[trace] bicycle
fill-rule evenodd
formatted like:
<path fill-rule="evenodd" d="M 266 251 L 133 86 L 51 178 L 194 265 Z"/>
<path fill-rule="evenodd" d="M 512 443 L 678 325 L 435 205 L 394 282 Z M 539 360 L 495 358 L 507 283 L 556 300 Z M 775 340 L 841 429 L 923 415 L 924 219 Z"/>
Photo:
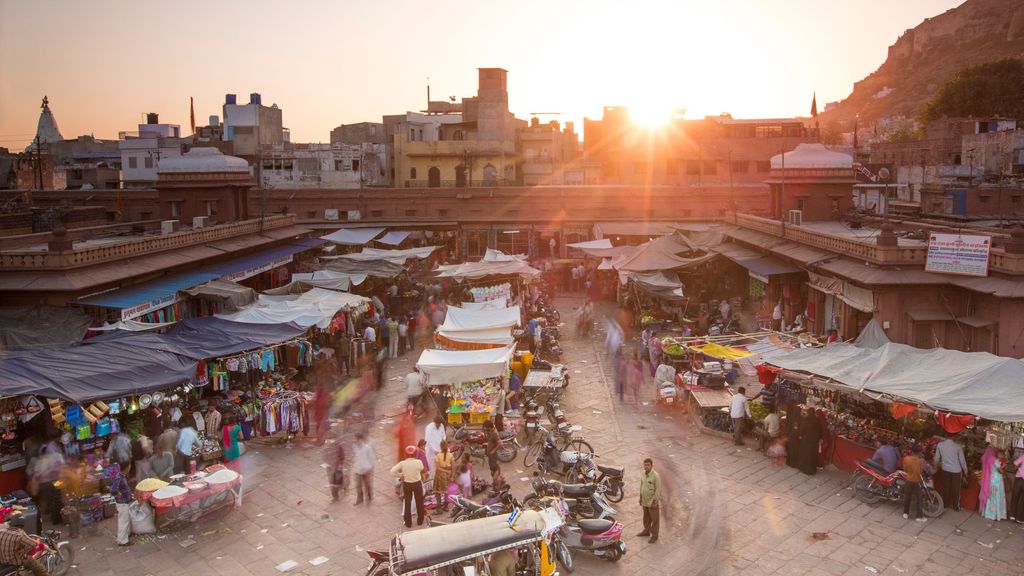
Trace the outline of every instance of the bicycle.
<path fill-rule="evenodd" d="M 577 426 L 571 426 L 564 430 L 557 428 L 556 433 L 559 438 L 559 443 L 555 445 L 560 452 L 571 451 L 594 454 L 594 449 L 584 438 L 575 436 L 574 432 L 581 429 Z M 535 440 L 527 447 L 524 456 L 524 466 L 531 467 L 536 464 L 543 451 L 543 446 L 549 432 L 543 425 L 537 423 L 538 433 L 534 433 Z"/>

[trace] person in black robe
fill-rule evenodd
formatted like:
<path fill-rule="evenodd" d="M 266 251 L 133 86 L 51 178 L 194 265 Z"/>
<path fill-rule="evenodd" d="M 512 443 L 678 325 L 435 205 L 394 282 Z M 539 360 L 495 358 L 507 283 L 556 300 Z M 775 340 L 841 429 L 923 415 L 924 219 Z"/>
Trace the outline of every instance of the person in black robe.
<path fill-rule="evenodd" d="M 818 466 L 819 446 L 822 435 L 822 430 L 818 419 L 812 408 L 804 407 L 801 411 L 800 425 L 801 429 L 801 438 L 799 446 L 798 468 L 807 475 L 815 475 Z"/>
<path fill-rule="evenodd" d="M 802 431 L 802 421 L 800 412 L 798 406 L 795 402 L 790 402 L 787 407 L 786 424 L 787 449 L 786 456 L 786 465 L 793 468 L 799 468 L 799 463 L 800 447 Z"/>

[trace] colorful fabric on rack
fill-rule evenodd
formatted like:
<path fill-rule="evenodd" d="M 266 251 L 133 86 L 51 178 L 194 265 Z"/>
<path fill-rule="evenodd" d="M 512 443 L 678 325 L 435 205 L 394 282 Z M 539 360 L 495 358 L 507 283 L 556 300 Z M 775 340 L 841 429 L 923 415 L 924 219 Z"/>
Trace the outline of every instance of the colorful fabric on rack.
<path fill-rule="evenodd" d="M 205 386 L 209 384 L 209 377 L 207 373 L 207 365 L 205 361 L 201 361 L 197 364 L 196 373 L 196 386 L 200 387 Z"/>
<path fill-rule="evenodd" d="M 264 350 L 260 356 L 259 364 L 260 370 L 265 372 L 269 371 L 273 371 L 275 367 L 275 361 L 274 352 L 271 350 Z"/>
<path fill-rule="evenodd" d="M 936 411 L 935 416 L 937 421 L 947 432 L 955 434 L 975 424 L 975 417 L 968 415 L 955 415 L 951 413 L 945 413 Z"/>
<path fill-rule="evenodd" d="M 915 405 L 898 402 L 894 401 L 891 408 L 893 418 L 897 420 L 903 418 L 917 410 Z"/>

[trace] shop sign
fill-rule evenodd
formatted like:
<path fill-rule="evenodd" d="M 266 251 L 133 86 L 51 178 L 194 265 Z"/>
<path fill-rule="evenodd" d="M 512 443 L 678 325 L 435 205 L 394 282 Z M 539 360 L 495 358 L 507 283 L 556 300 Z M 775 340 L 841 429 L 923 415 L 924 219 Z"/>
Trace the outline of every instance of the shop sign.
<path fill-rule="evenodd" d="M 121 321 L 130 320 L 178 302 L 180 299 L 177 293 L 172 293 L 143 303 L 129 308 L 121 309 Z"/>
<path fill-rule="evenodd" d="M 991 244 L 990 236 L 931 233 L 929 240 L 925 271 L 953 274 L 975 276 L 987 276 Z"/>
<path fill-rule="evenodd" d="M 231 281 L 235 281 L 242 280 L 290 263 L 294 259 L 291 255 L 278 258 L 260 265 L 251 267 L 245 270 L 222 276 L 220 280 Z"/>

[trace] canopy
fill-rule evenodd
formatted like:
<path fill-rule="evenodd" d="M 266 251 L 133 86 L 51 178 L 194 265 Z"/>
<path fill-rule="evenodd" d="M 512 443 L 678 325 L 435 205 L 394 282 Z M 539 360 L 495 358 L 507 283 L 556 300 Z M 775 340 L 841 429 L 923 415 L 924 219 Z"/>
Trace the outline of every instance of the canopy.
<path fill-rule="evenodd" d="M 477 330 L 493 328 L 509 328 L 521 325 L 521 315 L 519 306 L 497 309 L 470 310 L 449 305 L 444 322 L 441 328 L 449 332 L 454 331 Z"/>
<path fill-rule="evenodd" d="M 98 343 L 116 343 L 137 348 L 173 353 L 195 360 L 224 356 L 284 342 L 303 335 L 307 329 L 293 323 L 271 324 L 242 323 L 215 317 L 200 317 L 180 321 L 163 334 L 126 331 L 113 331 L 88 340 L 83 344 L 90 345 Z"/>
<path fill-rule="evenodd" d="M 318 288 L 314 288 L 300 295 L 260 295 L 257 303 L 234 313 L 217 315 L 218 317 L 238 322 L 259 324 L 287 323 L 292 322 L 304 328 L 315 325 L 320 328 L 327 328 L 338 311 L 354 309 L 370 302 L 368 298 L 348 293 Z"/>
<path fill-rule="evenodd" d="M 197 361 L 173 353 L 134 346 L 118 342 L 97 342 L 53 349 L 0 353 L 0 393 L 6 396 L 30 394 L 62 399 L 81 404 L 133 394 L 156 391 L 188 382 L 195 374 Z"/>
<path fill-rule="evenodd" d="M 637 287 L 654 296 L 669 301 L 680 301 L 685 300 L 682 284 L 674 273 L 661 271 L 636 273 L 620 272 L 620 280 L 633 280 Z"/>
<path fill-rule="evenodd" d="M 619 262 L 613 264 L 618 271 L 641 272 L 667 270 L 690 267 L 711 260 L 717 256 L 714 252 L 692 257 L 678 256 L 682 253 L 693 253 L 699 249 L 688 242 L 683 236 L 669 235 L 651 241 L 640 246 L 635 253 Z"/>
<path fill-rule="evenodd" d="M 749 351 L 719 344 L 711 342 L 700 347 L 696 346 L 690 346 L 690 350 L 694 350 L 715 358 L 730 360 L 736 360 L 753 355 Z"/>
<path fill-rule="evenodd" d="M 234 282 L 222 280 L 213 280 L 204 284 L 181 291 L 193 296 L 222 303 L 224 311 L 235 311 L 256 301 L 256 291 L 252 289 Z"/>
<path fill-rule="evenodd" d="M 500 310 L 508 307 L 508 303 L 505 297 L 481 302 L 462 302 L 460 307 L 466 310 Z"/>
<path fill-rule="evenodd" d="M 735 244 L 724 243 L 712 248 L 715 252 L 719 253 L 748 270 L 750 275 L 764 282 L 768 282 L 771 276 L 794 273 L 803 271 L 802 269 L 780 259 L 762 254 Z"/>
<path fill-rule="evenodd" d="M 92 320 L 85 312 L 77 308 L 46 306 L 33 307 L 0 307 L 0 348 L 5 348 L 10 350 L 29 349 L 57 346 L 65 346 L 82 340 Z"/>
<path fill-rule="evenodd" d="M 341 229 L 331 234 L 322 237 L 322 239 L 341 245 L 362 246 L 371 241 L 385 230 L 384 228 L 359 228 L 355 229 Z"/>
<path fill-rule="evenodd" d="M 482 259 L 483 262 L 499 262 L 526 261 L 526 257 L 521 255 L 508 255 L 499 250 L 487 248 L 484 256 Z"/>
<path fill-rule="evenodd" d="M 784 369 L 805 372 L 833 380 L 852 389 L 880 393 L 947 411 L 969 414 L 996 421 L 1017 422 L 1024 421 L 1024 361 L 981 352 L 963 352 L 945 349 L 920 349 L 896 343 L 886 343 L 877 348 L 862 348 L 852 344 L 834 344 L 821 348 L 795 350 L 787 355 L 769 359 L 765 362 Z"/>
<path fill-rule="evenodd" d="M 642 221 L 640 222 L 599 222 L 594 224 L 593 229 L 593 234 L 595 238 L 601 239 L 610 236 L 646 236 L 650 237 L 670 234 L 674 233 L 678 225 L 674 223 L 669 223 Z"/>
<path fill-rule="evenodd" d="M 409 259 L 424 259 L 428 257 L 441 246 L 428 246 L 426 247 L 421 247 L 398 250 L 390 250 L 371 248 L 364 248 L 361 252 L 357 253 L 343 254 L 335 256 L 327 256 L 321 257 L 322 260 L 329 261 L 339 259 L 356 261 L 361 262 L 384 261 L 402 265 Z"/>
<path fill-rule="evenodd" d="M 530 278 L 540 275 L 540 271 L 521 261 L 512 259 L 513 260 L 468 262 L 452 268 L 441 268 L 438 277 L 450 277 L 457 280 L 476 279 L 492 276 L 500 276 L 517 275 L 524 278 Z"/>
<path fill-rule="evenodd" d="M 427 376 L 427 384 L 432 385 L 442 385 L 498 377 L 507 373 L 509 360 L 512 354 L 512 347 L 494 349 L 469 351 L 451 351 L 424 349 L 415 366 Z"/>
<path fill-rule="evenodd" d="M 369 261 L 358 261 L 342 259 L 329 259 L 321 258 L 327 271 L 342 273 L 347 274 L 354 277 L 358 275 L 389 279 L 396 277 L 404 271 L 404 267 L 402 264 L 390 262 L 380 259 L 376 259 Z"/>
<path fill-rule="evenodd" d="M 139 332 L 163 328 L 174 324 L 176 322 L 159 322 L 151 323 L 132 320 L 126 320 L 113 323 L 106 323 L 102 326 L 95 326 L 88 329 L 90 331 L 96 331 L 103 332 L 119 330 L 133 332 Z"/>
<path fill-rule="evenodd" d="M 882 328 L 881 328 L 876 320 L 872 318 L 854 341 L 853 343 L 856 347 L 873 349 L 878 348 L 890 342 L 890 340 Z"/>
<path fill-rule="evenodd" d="M 390 245 L 399 245 L 410 235 L 410 231 L 390 231 L 376 241 L 380 243 Z"/>
<path fill-rule="evenodd" d="M 506 328 L 490 328 L 478 330 L 463 330 L 453 331 L 439 328 L 435 334 L 435 342 L 447 348 L 459 350 L 473 350 L 493 348 L 504 348 L 512 345 L 514 341 L 510 329 Z"/>
<path fill-rule="evenodd" d="M 613 246 L 610 240 L 606 238 L 601 239 L 568 244 L 567 246 L 571 248 L 582 249 L 611 249 Z"/>
<path fill-rule="evenodd" d="M 349 291 L 352 285 L 358 285 L 366 280 L 367 274 L 353 274 L 328 270 L 319 270 L 312 273 L 297 273 L 292 275 L 292 281 L 288 284 L 277 288 L 264 291 L 265 294 L 272 295 L 302 294 L 314 288 L 320 288 L 338 291 Z"/>

